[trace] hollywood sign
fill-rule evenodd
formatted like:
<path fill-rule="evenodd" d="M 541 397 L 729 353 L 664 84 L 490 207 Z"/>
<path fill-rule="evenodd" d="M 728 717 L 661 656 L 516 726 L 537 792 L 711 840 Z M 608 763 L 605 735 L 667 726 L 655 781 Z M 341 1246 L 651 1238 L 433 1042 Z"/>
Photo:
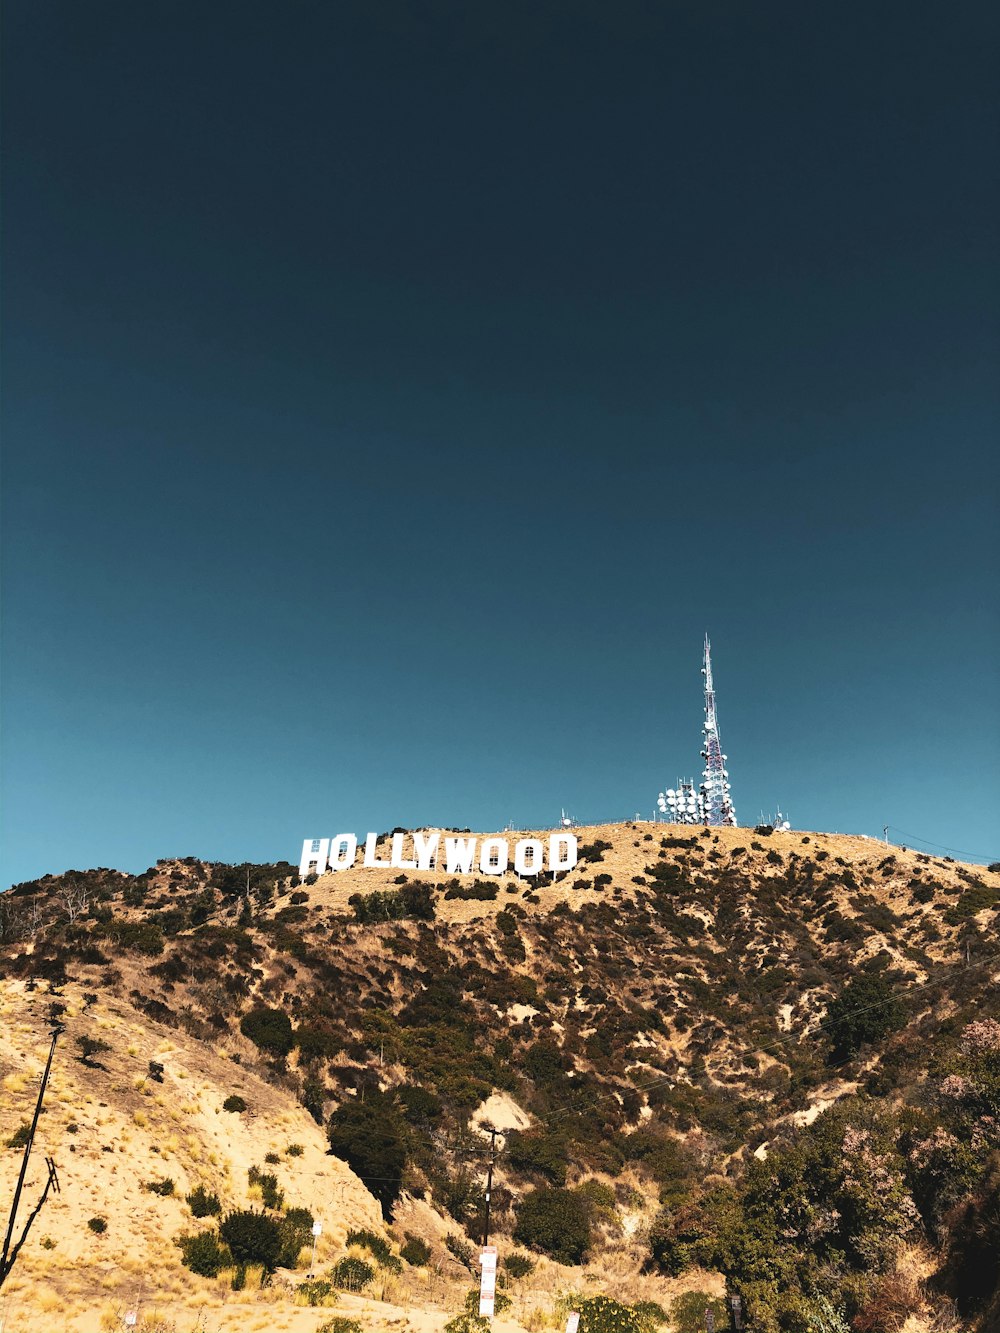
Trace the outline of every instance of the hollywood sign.
<path fill-rule="evenodd" d="M 514 844 L 512 857 L 508 839 L 497 837 L 479 839 L 433 833 L 392 834 L 389 860 L 378 858 L 377 833 L 368 832 L 360 865 L 369 868 L 394 868 L 427 871 L 434 869 L 453 875 L 477 872 L 488 875 L 503 874 L 513 862 L 514 872 L 521 876 L 534 876 L 546 870 L 554 874 L 570 870 L 578 863 L 577 836 L 566 832 L 554 833 L 546 839 L 524 838 Z M 304 839 L 299 869 L 300 876 L 347 870 L 354 866 L 358 858 L 359 840 L 354 834 L 343 833 L 334 838 Z M 412 859 L 404 858 L 404 838 L 412 838 Z"/>

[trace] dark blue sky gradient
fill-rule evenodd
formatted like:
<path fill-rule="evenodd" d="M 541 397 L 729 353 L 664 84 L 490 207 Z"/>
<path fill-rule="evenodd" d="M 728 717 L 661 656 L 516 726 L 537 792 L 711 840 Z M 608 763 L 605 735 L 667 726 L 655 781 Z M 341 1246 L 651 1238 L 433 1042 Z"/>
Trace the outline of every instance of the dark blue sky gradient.
<path fill-rule="evenodd" d="M 879 833 L 884 823 L 984 858 L 998 857 L 998 571 L 998 12 L 987 2 L 830 7 L 770 3 L 232 4 L 9 3 L 6 16 L 4 878 L 99 864 L 139 870 L 161 855 L 294 859 L 304 836 L 442 823 L 483 828 L 552 822 L 563 804 L 584 821 L 652 811 L 657 790 L 699 767 L 701 636 L 710 630 L 737 812 L 748 823 L 780 801 L 798 827 Z"/>

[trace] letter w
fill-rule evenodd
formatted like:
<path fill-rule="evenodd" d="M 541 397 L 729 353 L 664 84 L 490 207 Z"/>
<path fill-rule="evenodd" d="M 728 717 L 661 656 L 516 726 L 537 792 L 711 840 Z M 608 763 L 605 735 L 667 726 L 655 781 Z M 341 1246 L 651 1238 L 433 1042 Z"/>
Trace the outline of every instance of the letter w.
<path fill-rule="evenodd" d="M 468 839 L 446 837 L 445 841 L 446 857 L 446 869 L 448 874 L 462 873 L 467 874 L 471 872 L 475 852 L 476 838 Z"/>

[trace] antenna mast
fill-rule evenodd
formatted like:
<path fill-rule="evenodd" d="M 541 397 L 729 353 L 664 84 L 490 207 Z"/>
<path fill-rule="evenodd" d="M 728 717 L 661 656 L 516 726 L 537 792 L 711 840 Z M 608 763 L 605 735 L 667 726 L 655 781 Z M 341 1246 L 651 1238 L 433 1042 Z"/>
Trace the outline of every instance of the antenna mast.
<path fill-rule="evenodd" d="M 704 644 L 704 664 L 702 670 L 704 676 L 705 718 L 703 729 L 704 747 L 701 753 L 705 763 L 700 793 L 705 822 L 709 826 L 736 826 L 737 821 L 730 793 L 729 773 L 725 766 L 727 758 L 721 748 L 710 654 L 710 641 L 706 633 Z"/>
<path fill-rule="evenodd" d="M 658 794 L 658 810 L 667 816 L 668 822 L 687 824 L 703 823 L 709 826 L 738 826 L 730 792 L 729 774 L 725 766 L 727 758 L 721 749 L 710 653 L 710 642 L 706 633 L 702 673 L 704 677 L 705 713 L 702 756 L 705 761 L 701 784 L 696 791 L 693 779 L 679 779 L 677 787 Z"/>

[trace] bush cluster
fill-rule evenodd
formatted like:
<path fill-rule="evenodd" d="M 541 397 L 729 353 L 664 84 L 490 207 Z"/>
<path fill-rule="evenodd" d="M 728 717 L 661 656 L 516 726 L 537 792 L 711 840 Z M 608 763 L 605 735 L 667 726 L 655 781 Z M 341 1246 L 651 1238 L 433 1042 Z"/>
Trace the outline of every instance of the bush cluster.
<path fill-rule="evenodd" d="M 429 1261 L 432 1253 L 430 1245 L 423 1239 L 406 1232 L 405 1241 L 400 1250 L 401 1257 L 409 1264 L 416 1267 L 424 1267 Z"/>
<path fill-rule="evenodd" d="M 537 1250 L 562 1263 L 579 1264 L 585 1260 L 591 1243 L 590 1212 L 586 1201 L 573 1191 L 560 1188 L 541 1187 L 526 1195 L 517 1209 L 514 1239 L 522 1244 Z"/>

